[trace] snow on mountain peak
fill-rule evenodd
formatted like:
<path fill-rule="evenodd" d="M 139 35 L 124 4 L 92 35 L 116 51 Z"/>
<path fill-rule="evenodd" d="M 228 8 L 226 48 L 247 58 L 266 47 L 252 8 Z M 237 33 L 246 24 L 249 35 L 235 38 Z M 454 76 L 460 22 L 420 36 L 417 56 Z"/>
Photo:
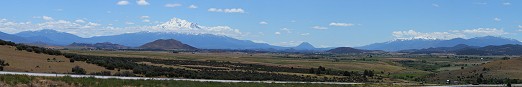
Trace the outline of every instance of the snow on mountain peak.
<path fill-rule="evenodd" d="M 189 21 L 177 18 L 172 18 L 171 20 L 157 26 L 159 27 L 169 29 L 200 29 L 200 26 L 196 23 L 189 22 Z"/>

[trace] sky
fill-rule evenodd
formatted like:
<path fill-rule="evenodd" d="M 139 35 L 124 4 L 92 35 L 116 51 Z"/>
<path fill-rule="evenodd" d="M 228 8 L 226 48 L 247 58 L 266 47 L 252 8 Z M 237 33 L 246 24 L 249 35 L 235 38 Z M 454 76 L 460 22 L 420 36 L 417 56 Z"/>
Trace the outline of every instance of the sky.
<path fill-rule="evenodd" d="M 339 47 L 344 46 L 353 47 L 367 45 L 373 43 L 384 42 L 399 39 L 437 39 L 470 38 L 484 36 L 499 36 L 521 40 L 522 26 L 522 1 L 518 0 L 4 0 L 0 5 L 0 31 L 11 34 L 26 31 L 32 31 L 44 29 L 53 29 L 58 31 L 70 33 L 83 37 L 103 36 L 146 31 L 153 32 L 176 32 L 187 31 L 193 33 L 202 33 L 223 35 L 243 40 L 251 40 L 255 42 L 264 43 L 280 46 L 295 46 L 303 42 L 308 42 L 317 47 Z M 169 29 L 155 27 L 172 19 L 179 19 L 198 24 L 204 28 L 200 30 L 182 29 Z"/>

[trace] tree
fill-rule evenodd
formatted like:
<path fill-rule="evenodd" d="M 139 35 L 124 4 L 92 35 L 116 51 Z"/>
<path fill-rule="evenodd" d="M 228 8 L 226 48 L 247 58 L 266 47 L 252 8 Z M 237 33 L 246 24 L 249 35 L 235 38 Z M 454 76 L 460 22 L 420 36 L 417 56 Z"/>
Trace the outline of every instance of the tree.
<path fill-rule="evenodd" d="M 3 71 L 4 70 L 4 66 L 9 66 L 9 64 L 5 62 L 5 61 L 0 59 L 0 71 Z"/>
<path fill-rule="evenodd" d="M 309 71 L 309 73 L 315 73 L 314 68 L 310 68 Z"/>
<path fill-rule="evenodd" d="M 76 66 L 72 68 L 72 72 L 75 74 L 86 74 L 86 71 L 82 68 L 78 66 Z"/>
<path fill-rule="evenodd" d="M 508 57 L 504 57 L 501 59 L 506 60 L 511 59 Z"/>

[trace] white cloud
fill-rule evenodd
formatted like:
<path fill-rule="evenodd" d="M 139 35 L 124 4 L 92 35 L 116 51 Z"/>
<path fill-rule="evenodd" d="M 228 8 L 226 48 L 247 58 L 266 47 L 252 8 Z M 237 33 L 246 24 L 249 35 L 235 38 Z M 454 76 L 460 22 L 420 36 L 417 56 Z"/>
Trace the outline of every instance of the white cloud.
<path fill-rule="evenodd" d="M 195 5 L 191 5 L 187 7 L 189 8 L 193 8 L 194 9 L 199 7 Z"/>
<path fill-rule="evenodd" d="M 145 19 L 145 20 L 142 21 L 144 22 L 150 22 L 150 20 L 149 19 Z"/>
<path fill-rule="evenodd" d="M 274 43 L 272 45 L 280 46 L 289 47 L 293 47 L 298 45 L 304 42 L 302 41 L 288 41 L 284 42 Z"/>
<path fill-rule="evenodd" d="M 182 6 L 182 4 L 176 3 L 172 4 L 168 3 L 170 4 L 165 4 L 165 7 L 172 7 L 170 8 L 178 7 Z"/>
<path fill-rule="evenodd" d="M 349 23 L 339 23 L 333 22 L 328 25 L 333 26 L 339 26 L 344 27 L 348 26 L 352 26 L 355 24 Z"/>
<path fill-rule="evenodd" d="M 218 8 L 209 8 L 208 11 L 211 12 L 217 12 L 232 13 L 245 13 L 245 11 L 241 8 L 228 8 L 224 9 Z"/>
<path fill-rule="evenodd" d="M 63 11 L 63 9 L 53 9 L 56 11 Z"/>
<path fill-rule="evenodd" d="M 491 28 L 478 28 L 476 29 L 456 30 L 452 30 L 448 32 L 430 32 L 426 33 L 414 31 L 415 30 L 401 31 L 396 31 L 392 32 L 392 35 L 397 39 L 444 39 L 463 38 L 471 37 L 484 36 L 499 36 L 507 34 L 510 34 L 501 29 Z"/>
<path fill-rule="evenodd" d="M 287 28 L 283 28 L 281 30 L 286 32 L 289 33 L 293 33 L 290 31 L 292 30 Z"/>
<path fill-rule="evenodd" d="M 145 0 L 139 0 L 135 2 L 139 5 L 140 5 L 144 6 L 149 5 L 151 4 Z"/>
<path fill-rule="evenodd" d="M 45 20 L 49 21 L 54 20 L 52 17 L 46 16 L 42 16 L 42 19 Z"/>
<path fill-rule="evenodd" d="M 150 16 L 140 16 L 140 19 L 146 19 L 150 18 Z"/>
<path fill-rule="evenodd" d="M 115 4 L 120 5 L 128 5 L 130 3 L 128 1 L 124 0 L 120 1 L 119 1 Z"/>
<path fill-rule="evenodd" d="M 83 23 L 87 22 L 81 19 L 77 19 L 76 21 L 75 19 L 75 22 L 79 23 Z"/>
<path fill-rule="evenodd" d="M 505 2 L 501 4 L 505 5 L 511 5 L 511 3 L 509 2 Z"/>
<path fill-rule="evenodd" d="M 125 22 L 125 24 L 130 25 L 136 24 L 133 22 Z"/>
<path fill-rule="evenodd" d="M 252 42 L 259 43 L 268 43 L 268 42 L 261 40 L 251 40 Z"/>
<path fill-rule="evenodd" d="M 437 4 L 432 4 L 432 6 L 437 7 L 441 7 Z"/>
<path fill-rule="evenodd" d="M 519 26 L 517 27 L 522 29 L 522 25 L 517 25 Z"/>
<path fill-rule="evenodd" d="M 305 36 L 310 35 L 310 33 L 303 33 L 299 35 Z"/>
<path fill-rule="evenodd" d="M 394 38 L 401 39 L 449 39 L 461 37 L 464 37 L 464 35 L 453 34 L 448 32 L 435 32 L 427 33 L 417 32 L 413 30 L 408 30 L 410 31 L 396 31 L 392 32 L 392 35 L 396 37 Z"/>
<path fill-rule="evenodd" d="M 261 22 L 258 23 L 260 24 L 262 24 L 265 25 L 269 23 L 265 21 L 261 21 Z"/>
<path fill-rule="evenodd" d="M 278 35 L 282 34 L 280 32 L 275 32 L 274 34 Z"/>
<path fill-rule="evenodd" d="M 497 21 L 501 21 L 501 19 L 499 18 L 495 18 L 492 20 L 499 22 Z"/>
<path fill-rule="evenodd" d="M 326 27 L 318 26 L 314 26 L 311 28 L 321 30 L 325 30 L 329 28 Z"/>
<path fill-rule="evenodd" d="M 455 32 L 461 32 L 466 34 L 481 35 L 496 36 L 508 34 L 508 33 L 501 29 L 491 28 L 478 28 L 476 29 L 460 30 L 461 31 L 456 30 L 458 31 L 452 31 Z"/>
<path fill-rule="evenodd" d="M 101 24 L 90 22 L 86 24 L 89 26 L 100 26 Z"/>

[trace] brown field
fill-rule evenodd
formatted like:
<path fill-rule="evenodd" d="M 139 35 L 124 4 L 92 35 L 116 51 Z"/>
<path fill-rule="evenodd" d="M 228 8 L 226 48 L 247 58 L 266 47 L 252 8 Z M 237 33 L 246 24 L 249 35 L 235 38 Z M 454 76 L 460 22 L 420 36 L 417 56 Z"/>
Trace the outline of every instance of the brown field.
<path fill-rule="evenodd" d="M 333 62 L 333 60 L 327 59 L 304 59 L 286 58 L 276 57 L 287 55 L 285 54 L 278 54 L 260 53 L 256 54 L 234 53 L 180 53 L 175 53 L 151 51 L 92 51 L 70 50 L 64 50 L 64 52 L 75 53 L 87 55 L 111 56 L 118 57 L 133 57 L 144 58 L 142 57 L 151 58 L 165 59 L 184 60 L 197 60 L 204 61 L 208 60 L 225 61 L 245 63 L 259 64 L 275 66 L 281 66 L 301 68 L 315 68 L 321 66 L 328 68 L 340 70 L 358 71 L 371 70 L 389 72 L 395 73 L 396 72 L 401 72 L 407 68 L 403 67 L 394 65 L 396 64 L 391 64 L 384 61 L 351 61 L 353 60 L 345 61 Z M 291 55 L 294 56 L 300 56 L 298 55 Z"/>
<path fill-rule="evenodd" d="M 475 67 L 472 67 L 461 69 L 460 68 L 456 70 L 437 73 L 437 75 L 430 79 L 440 82 L 447 79 L 453 80 L 458 79 L 459 75 L 461 77 L 465 77 L 470 76 L 468 77 L 478 76 L 479 74 L 483 74 L 484 78 L 494 78 L 501 79 L 505 78 L 514 79 L 522 79 L 522 66 L 522 58 L 512 58 L 514 59 L 504 60 L 499 60 L 486 63 L 483 64 Z M 484 68 L 488 69 L 484 71 L 483 70 Z"/>
<path fill-rule="evenodd" d="M 417 61 L 417 59 L 409 58 L 385 58 L 385 60 L 396 61 L 407 61 L 405 60 Z"/>
<path fill-rule="evenodd" d="M 17 48 L 10 46 L 6 46 L 2 45 L 1 47 L 0 45 L 0 59 L 5 60 L 8 64 L 9 62 L 9 66 L 6 66 L 4 71 L 8 71 L 29 72 L 52 73 L 70 73 L 72 68 L 76 66 L 79 66 L 87 71 L 88 72 L 86 73 L 104 71 L 102 70 L 110 71 L 102 67 L 95 65 L 77 61 L 73 63 L 69 62 L 69 59 L 68 59 L 63 56 L 54 56 L 50 55 L 33 53 L 33 52 L 20 51 L 14 50 Z M 52 61 L 47 61 L 48 57 Z M 56 58 L 56 61 L 51 59 Z"/>

